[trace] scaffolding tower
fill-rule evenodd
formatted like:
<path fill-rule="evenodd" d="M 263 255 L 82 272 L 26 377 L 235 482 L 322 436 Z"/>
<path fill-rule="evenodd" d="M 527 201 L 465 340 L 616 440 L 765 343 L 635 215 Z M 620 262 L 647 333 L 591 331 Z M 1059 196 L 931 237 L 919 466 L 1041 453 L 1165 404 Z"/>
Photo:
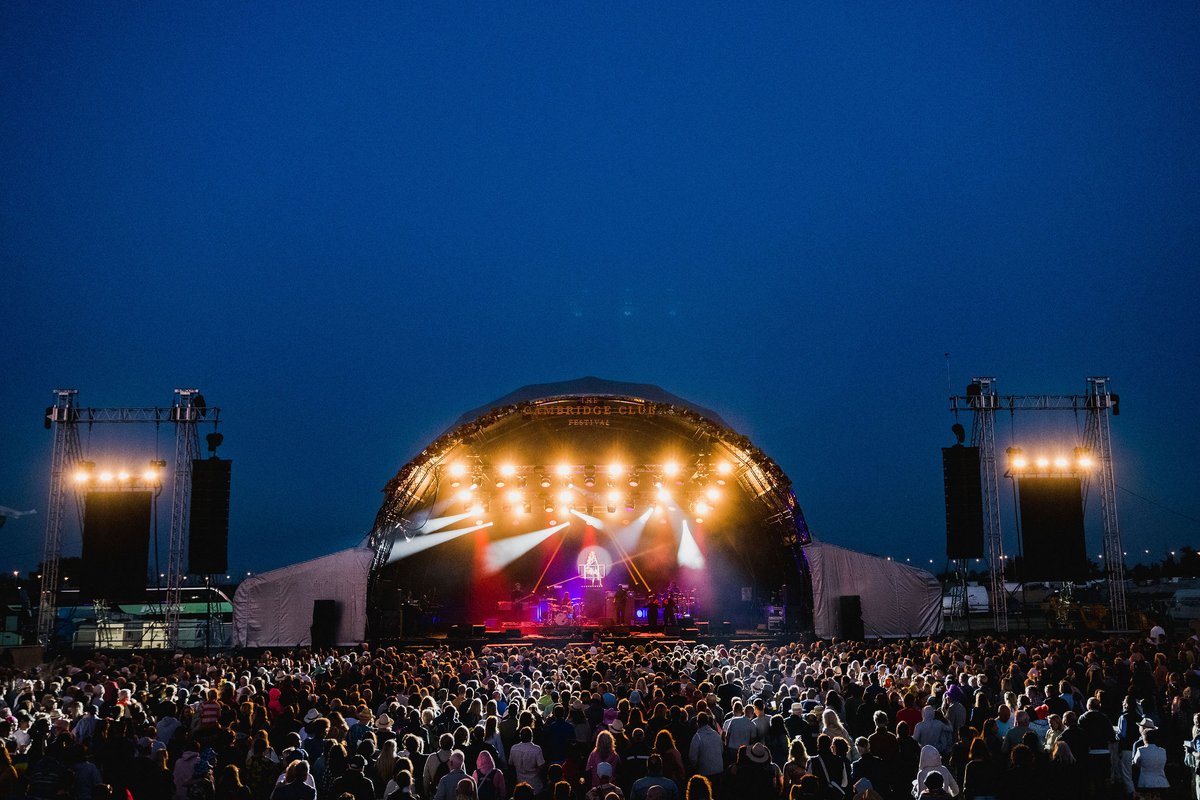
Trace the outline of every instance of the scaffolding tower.
<path fill-rule="evenodd" d="M 1007 594 L 1004 588 L 1004 553 L 1000 525 L 998 476 L 995 459 L 995 414 L 997 410 L 1010 412 L 1045 411 L 1084 413 L 1086 417 L 1083 445 L 1095 458 L 1103 524 L 1103 547 L 1111 624 L 1115 629 L 1123 631 L 1129 628 L 1125 592 L 1125 569 L 1117 509 L 1115 475 L 1112 456 L 1110 417 L 1120 414 L 1119 396 L 1111 392 L 1109 377 L 1088 377 L 1085 395 L 998 395 L 995 391 L 995 379 L 990 377 L 972 378 L 965 396 L 950 397 L 952 412 L 968 411 L 973 413 L 972 444 L 980 448 L 985 544 L 989 560 L 990 596 L 994 623 L 997 631 L 1007 631 Z M 1085 495 L 1088 479 L 1084 477 Z"/>
<path fill-rule="evenodd" d="M 49 498 L 42 552 L 42 565 L 37 630 L 38 644 L 46 648 L 52 644 L 57 614 L 59 575 L 67 491 L 68 471 L 83 461 L 77 426 L 107 423 L 132 423 L 175 424 L 175 463 L 165 599 L 162 611 L 168 646 L 179 646 L 179 620 L 188 531 L 193 461 L 199 452 L 198 427 L 201 422 L 219 426 L 220 409 L 207 407 L 198 389 L 175 389 L 175 399 L 171 407 L 80 408 L 77 404 L 78 389 L 55 389 L 55 403 L 46 410 L 45 425 L 54 431 Z M 82 518 L 82 498 L 77 493 L 75 497 Z"/>

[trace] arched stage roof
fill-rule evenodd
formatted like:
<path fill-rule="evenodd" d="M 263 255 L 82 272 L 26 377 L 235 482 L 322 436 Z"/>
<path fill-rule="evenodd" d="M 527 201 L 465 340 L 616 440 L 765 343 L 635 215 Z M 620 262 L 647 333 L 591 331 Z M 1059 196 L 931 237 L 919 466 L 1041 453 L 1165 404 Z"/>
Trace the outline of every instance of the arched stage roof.
<path fill-rule="evenodd" d="M 580 472 L 609 464 L 606 453 L 618 448 L 630 458 L 625 464 L 641 475 L 640 489 L 626 489 L 629 505 L 645 509 L 652 486 L 666 462 L 658 456 L 667 451 L 682 453 L 682 474 L 672 482 L 672 497 L 687 495 L 703 501 L 704 486 L 720 482 L 727 496 L 720 505 L 726 515 L 720 527 L 725 556 L 761 586 L 802 583 L 808 579 L 802 548 L 812 539 L 788 477 L 770 457 L 727 424 L 717 413 L 653 385 L 588 378 L 526 386 L 462 415 L 451 427 L 406 463 L 388 483 L 367 544 L 374 553 L 371 570 L 373 585 L 383 570 L 395 570 L 397 554 L 410 551 L 432 517 L 443 520 L 451 483 L 447 477 L 450 466 L 467 463 L 485 489 L 496 481 L 502 460 L 517 452 L 533 496 L 540 478 L 566 452 L 574 452 L 573 470 Z M 493 513 L 497 538 L 516 533 L 511 524 Z M 675 502 L 678 512 L 691 519 L 688 502 Z M 429 575 L 420 566 L 414 580 Z M 547 514 L 551 526 L 562 516 Z M 727 470 L 717 482 L 716 467 Z M 497 497 L 492 512 L 505 502 Z"/>
<path fill-rule="evenodd" d="M 715 412 L 694 404 L 655 385 L 614 381 L 590 376 L 568 381 L 526 385 L 490 403 L 463 414 L 455 423 L 450 430 L 471 422 L 495 410 L 503 407 L 553 398 L 586 397 L 594 396 L 599 397 L 637 398 L 650 402 L 672 405 L 686 409 L 726 428 L 730 428 Z"/>

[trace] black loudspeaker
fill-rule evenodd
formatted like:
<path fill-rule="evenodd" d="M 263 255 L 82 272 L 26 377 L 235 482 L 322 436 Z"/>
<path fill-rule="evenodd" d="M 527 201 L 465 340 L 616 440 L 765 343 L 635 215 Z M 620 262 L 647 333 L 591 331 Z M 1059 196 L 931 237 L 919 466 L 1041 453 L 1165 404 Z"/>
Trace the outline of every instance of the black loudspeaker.
<path fill-rule="evenodd" d="M 486 626 L 481 624 L 475 624 L 471 626 L 471 635 L 475 638 L 483 638 L 486 634 Z"/>
<path fill-rule="evenodd" d="M 133 599 L 143 595 L 146 585 L 152 495 L 151 491 L 103 491 L 93 490 L 86 493 L 83 532 L 81 590 L 94 598 L 117 599 Z"/>
<path fill-rule="evenodd" d="M 202 575 L 224 573 L 227 569 L 228 524 L 231 475 L 231 460 L 210 458 L 193 461 L 188 550 L 188 568 L 190 573 Z"/>
<path fill-rule="evenodd" d="M 313 612 L 311 632 L 311 643 L 314 648 L 326 648 L 335 647 L 337 643 L 337 631 L 340 620 L 340 610 L 336 600 L 328 599 L 313 600 Z"/>
<path fill-rule="evenodd" d="M 583 612 L 585 617 L 594 620 L 599 619 L 604 617 L 605 609 L 605 593 L 603 587 L 595 587 L 589 586 L 584 588 L 584 601 Z"/>
<path fill-rule="evenodd" d="M 861 600 L 859 595 L 839 596 L 839 625 L 840 637 L 845 640 L 864 641 L 864 626 L 862 617 Z"/>
<path fill-rule="evenodd" d="M 1018 479 L 1019 503 L 1023 547 L 1022 574 L 1026 581 L 1074 581 L 1087 580 L 1089 569 L 1085 543 L 1081 480 L 1077 477 L 1031 477 Z"/>
<path fill-rule="evenodd" d="M 946 515 L 946 552 L 949 559 L 983 558 L 984 542 L 982 500 L 979 452 L 977 447 L 956 446 L 942 449 Z"/>

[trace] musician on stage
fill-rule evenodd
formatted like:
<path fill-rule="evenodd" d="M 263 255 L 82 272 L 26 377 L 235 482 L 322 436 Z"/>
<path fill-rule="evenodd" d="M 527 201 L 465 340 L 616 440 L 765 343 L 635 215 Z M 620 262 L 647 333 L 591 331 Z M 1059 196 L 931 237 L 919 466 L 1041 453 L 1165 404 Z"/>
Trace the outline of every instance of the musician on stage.
<path fill-rule="evenodd" d="M 628 588 L 625 584 L 620 584 L 617 589 L 614 596 L 615 604 L 615 620 L 617 625 L 620 626 L 627 624 L 626 615 L 626 607 L 629 595 Z"/>

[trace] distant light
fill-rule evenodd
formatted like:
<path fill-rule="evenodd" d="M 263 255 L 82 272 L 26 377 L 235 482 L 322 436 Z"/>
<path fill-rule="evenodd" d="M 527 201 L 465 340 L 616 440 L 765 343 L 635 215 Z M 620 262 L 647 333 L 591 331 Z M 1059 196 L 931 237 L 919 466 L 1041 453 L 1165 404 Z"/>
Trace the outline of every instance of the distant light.
<path fill-rule="evenodd" d="M 663 466 L 664 474 L 670 477 L 676 476 L 680 470 L 679 464 L 673 461 L 669 461 Z"/>
<path fill-rule="evenodd" d="M 506 463 L 501 466 L 499 471 L 501 476 L 506 477 L 512 477 L 516 472 L 516 468 L 513 464 Z"/>
<path fill-rule="evenodd" d="M 112 472 L 108 471 L 102 471 L 99 475 L 99 479 L 101 482 L 108 483 L 114 481 L 114 476 Z"/>
<path fill-rule="evenodd" d="M 466 465 L 461 462 L 454 462 L 449 466 L 448 471 L 449 475 L 454 478 L 460 478 L 466 475 L 467 469 Z"/>
<path fill-rule="evenodd" d="M 1070 463 L 1069 459 L 1064 456 L 1060 456 L 1055 459 L 1054 463 L 1056 468 L 1061 469 L 1065 469 L 1069 467 Z"/>
<path fill-rule="evenodd" d="M 732 471 L 732 465 L 727 461 L 723 460 L 718 463 L 717 468 L 719 474 L 724 475 L 729 475 Z"/>
<path fill-rule="evenodd" d="M 671 495 L 669 491 L 664 487 L 660 487 L 656 493 L 657 497 L 660 501 L 667 502 L 671 500 Z"/>
<path fill-rule="evenodd" d="M 483 513 L 483 508 L 482 504 L 477 503 L 470 508 L 470 513 L 474 515 L 479 515 Z M 482 524 L 477 522 L 476 524 Z"/>
<path fill-rule="evenodd" d="M 695 512 L 698 514 L 704 514 L 708 512 L 709 508 L 708 504 L 702 501 L 695 503 Z"/>
<path fill-rule="evenodd" d="M 470 502 L 472 498 L 472 495 L 470 491 L 466 489 L 461 489 L 456 495 L 457 500 L 464 503 Z"/>
<path fill-rule="evenodd" d="M 127 471 L 123 470 L 118 473 L 118 479 L 121 481 L 129 481 L 130 475 Z"/>
<path fill-rule="evenodd" d="M 609 492 L 607 496 L 610 505 L 615 505 L 619 503 L 621 499 L 621 495 L 620 492 L 614 490 Z"/>
<path fill-rule="evenodd" d="M 1017 456 L 1012 459 L 1012 466 L 1014 469 L 1021 470 L 1025 469 L 1028 465 L 1028 460 L 1023 456 Z"/>
<path fill-rule="evenodd" d="M 560 477 L 568 477 L 571 473 L 571 469 L 570 465 L 564 463 L 557 466 L 555 470 L 556 474 Z"/>
<path fill-rule="evenodd" d="M 607 473 L 609 477 L 616 478 L 623 474 L 625 468 L 619 463 L 610 463 L 607 468 Z"/>
<path fill-rule="evenodd" d="M 1080 469 L 1091 469 L 1094 465 L 1093 459 L 1089 456 L 1080 456 L 1077 463 Z"/>
<path fill-rule="evenodd" d="M 706 491 L 706 497 L 711 501 L 717 501 L 720 497 L 720 492 L 717 488 L 713 487 L 709 487 Z"/>
<path fill-rule="evenodd" d="M 564 490 L 558 494 L 559 500 L 563 503 L 570 503 L 573 498 L 573 493 L 568 490 Z"/>
<path fill-rule="evenodd" d="M 149 483 L 153 482 L 157 479 L 158 475 L 156 471 L 152 469 L 147 469 L 142 476 L 143 480 Z"/>
<path fill-rule="evenodd" d="M 1048 468 L 1050 464 L 1050 460 L 1045 457 L 1038 457 L 1035 463 L 1039 469 L 1044 469 Z"/>
<path fill-rule="evenodd" d="M 85 470 L 80 470 L 75 472 L 73 478 L 76 483 L 82 483 L 87 482 L 89 478 L 89 474 Z"/>

